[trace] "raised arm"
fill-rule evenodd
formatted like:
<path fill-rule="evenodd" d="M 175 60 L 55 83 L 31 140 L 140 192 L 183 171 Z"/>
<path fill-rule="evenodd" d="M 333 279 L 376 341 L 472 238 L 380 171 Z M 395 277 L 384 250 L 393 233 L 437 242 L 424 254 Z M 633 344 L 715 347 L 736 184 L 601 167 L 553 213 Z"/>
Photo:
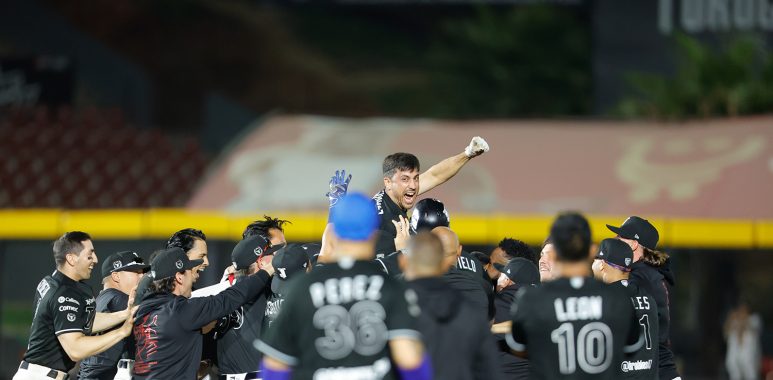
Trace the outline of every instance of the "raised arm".
<path fill-rule="evenodd" d="M 489 147 L 485 140 L 478 136 L 472 139 L 470 143 L 463 152 L 445 159 L 431 167 L 419 176 L 420 185 L 419 190 L 419 195 L 427 192 L 444 183 L 457 174 L 465 164 L 473 158 L 488 151 Z"/>

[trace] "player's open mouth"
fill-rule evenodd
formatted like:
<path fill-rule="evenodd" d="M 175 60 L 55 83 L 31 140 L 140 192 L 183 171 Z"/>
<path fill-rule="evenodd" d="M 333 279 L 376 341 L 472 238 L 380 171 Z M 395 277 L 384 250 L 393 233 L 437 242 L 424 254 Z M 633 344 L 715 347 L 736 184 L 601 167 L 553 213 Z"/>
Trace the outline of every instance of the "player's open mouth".
<path fill-rule="evenodd" d="M 406 192 L 403 197 L 404 201 L 404 203 L 408 204 L 412 204 L 414 201 L 416 193 L 415 192 Z"/>
<path fill-rule="evenodd" d="M 547 264 L 541 263 L 539 263 L 539 271 L 544 272 L 548 272 L 549 270 Z"/>

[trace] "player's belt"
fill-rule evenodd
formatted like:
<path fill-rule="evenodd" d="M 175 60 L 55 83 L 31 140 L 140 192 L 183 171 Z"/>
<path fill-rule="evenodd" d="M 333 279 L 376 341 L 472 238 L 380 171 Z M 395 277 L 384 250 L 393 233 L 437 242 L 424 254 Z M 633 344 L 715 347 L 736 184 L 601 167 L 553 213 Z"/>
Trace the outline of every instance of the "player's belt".
<path fill-rule="evenodd" d="M 254 371 L 256 372 L 251 372 L 240 374 L 220 374 L 218 378 L 220 380 L 259 380 L 261 379 L 260 375 L 260 371 Z"/>
<path fill-rule="evenodd" d="M 44 375 L 50 378 L 60 380 L 68 380 L 69 376 L 67 373 L 49 368 L 49 367 L 42 366 L 34 364 L 24 361 L 22 361 L 19 368 L 35 373 Z"/>

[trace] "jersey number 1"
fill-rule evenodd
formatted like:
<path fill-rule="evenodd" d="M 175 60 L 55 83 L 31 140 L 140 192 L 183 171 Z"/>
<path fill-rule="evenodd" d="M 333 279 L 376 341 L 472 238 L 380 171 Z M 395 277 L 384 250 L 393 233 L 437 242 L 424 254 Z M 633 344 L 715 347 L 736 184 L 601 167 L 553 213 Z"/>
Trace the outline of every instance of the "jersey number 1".
<path fill-rule="evenodd" d="M 561 374 L 571 374 L 575 372 L 578 364 L 585 373 L 592 374 L 601 373 L 608 369 L 611 363 L 613 347 L 611 330 L 607 325 L 601 322 L 592 322 L 583 326 L 575 337 L 573 324 L 567 322 L 562 324 L 551 333 L 551 340 L 558 345 L 559 369 Z"/>

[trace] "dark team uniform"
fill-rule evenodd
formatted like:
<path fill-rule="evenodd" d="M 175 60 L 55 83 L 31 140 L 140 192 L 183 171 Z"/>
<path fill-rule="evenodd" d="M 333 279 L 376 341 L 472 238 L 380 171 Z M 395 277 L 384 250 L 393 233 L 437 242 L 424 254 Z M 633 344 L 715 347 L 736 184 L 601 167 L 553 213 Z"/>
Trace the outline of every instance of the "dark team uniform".
<path fill-rule="evenodd" d="M 202 353 L 202 336 L 200 329 L 208 323 L 225 315 L 257 297 L 268 281 L 268 274 L 263 270 L 254 275 L 247 276 L 233 286 L 214 296 L 195 298 L 187 298 L 169 293 L 155 293 L 144 296 L 136 315 L 133 333 L 136 340 L 136 354 L 134 370 L 135 374 L 134 379 L 195 379 Z"/>
<path fill-rule="evenodd" d="M 454 265 L 443 277 L 449 284 L 452 288 L 457 290 L 465 297 L 466 301 L 470 304 L 487 320 L 491 320 L 494 315 L 493 292 L 483 280 L 483 278 L 470 271 L 461 269 Z"/>
<path fill-rule="evenodd" d="M 344 379 L 355 378 L 362 380 L 397 379 L 390 359 L 388 340 L 401 337 L 421 339 L 415 327 L 416 317 L 420 312 L 414 292 L 407 290 L 403 284 L 389 277 L 372 261 L 350 261 L 331 264 L 320 267 L 290 283 L 287 298 L 278 317 L 267 332 L 265 338 L 257 343 L 260 351 L 293 367 L 292 379 Z"/>
<path fill-rule="evenodd" d="M 449 286 L 447 282 L 440 278 L 424 278 L 409 282 L 408 286 L 416 291 L 422 312 L 418 320 L 418 327 L 424 338 L 425 346 L 432 359 L 435 378 L 447 380 L 494 380 L 500 378 L 500 364 L 497 359 L 496 344 L 490 331 L 488 321 L 471 305 L 463 300 L 463 296 Z"/>
<path fill-rule="evenodd" d="M 231 326 L 217 341 L 217 347 L 218 367 L 221 374 L 238 374 L 258 371 L 262 355 L 254 347 L 254 341 L 260 338 L 263 332 L 262 328 L 268 295 L 271 293 L 268 285 L 255 300 L 244 305 L 231 314 Z M 242 280 L 237 278 L 237 282 Z"/>
<path fill-rule="evenodd" d="M 592 278 L 575 277 L 571 278 L 560 278 L 544 284 L 538 288 L 525 288 L 518 293 L 512 308 L 512 333 L 507 336 L 508 344 L 516 351 L 527 351 L 529 356 L 532 379 L 619 379 L 618 363 L 622 362 L 622 354 L 635 352 L 643 343 L 627 291 L 621 287 L 608 286 Z"/>
<path fill-rule="evenodd" d="M 268 298 L 266 304 L 263 321 L 262 320 L 263 328 L 263 334 L 265 334 L 269 329 L 278 316 L 282 306 L 285 301 L 285 297 L 279 293 L 269 292 Z"/>
<path fill-rule="evenodd" d="M 631 268 L 632 270 L 629 279 L 630 283 L 637 285 L 654 299 L 657 306 L 659 335 L 658 342 L 658 365 L 660 378 L 664 380 L 669 380 L 679 377 L 674 360 L 673 354 L 671 350 L 670 333 L 670 289 L 674 284 L 674 278 L 668 262 L 662 267 L 658 268 L 650 265 L 641 260 L 632 264 Z"/>
<path fill-rule="evenodd" d="M 387 195 L 385 190 L 382 190 L 373 197 L 375 202 L 379 217 L 381 219 L 379 233 L 375 249 L 376 257 L 380 258 L 396 251 L 394 243 L 394 239 L 397 235 L 397 231 L 392 221 L 399 221 L 400 214 L 408 221 L 407 210 L 404 210 L 398 205 Z"/>
<path fill-rule="evenodd" d="M 57 270 L 51 275 L 44 278 L 37 286 L 34 301 L 35 307 L 28 348 L 23 361 L 64 372 L 68 372 L 75 364 L 63 349 L 57 337 L 62 334 L 76 332 L 90 334 L 95 315 L 95 300 L 91 287 L 81 282 L 76 282 Z"/>
<path fill-rule="evenodd" d="M 610 285 L 621 287 L 627 290 L 631 298 L 636 317 L 641 333 L 644 337 L 646 343 L 639 349 L 628 357 L 624 358 L 619 367 L 622 373 L 621 378 L 646 380 L 658 379 L 658 346 L 657 342 L 659 329 L 658 323 L 656 323 L 658 316 L 656 302 L 646 292 L 636 285 L 626 280 L 623 280 Z"/>
<path fill-rule="evenodd" d="M 529 361 L 524 358 L 518 357 L 512 354 L 506 342 L 505 334 L 496 334 L 495 336 L 498 349 L 498 354 L 501 371 L 509 380 L 528 380 L 530 371 L 529 368 Z M 499 323 L 511 320 L 510 310 L 518 290 L 518 286 L 510 286 L 495 294 L 495 308 L 496 312 L 494 320 L 494 323 Z"/>
<path fill-rule="evenodd" d="M 120 359 L 134 359 L 134 340 L 133 336 L 128 336 L 123 340 L 107 350 L 103 352 L 87 358 L 82 361 L 80 366 L 79 379 L 98 379 L 113 380 L 117 371 L 117 364 Z M 96 312 L 112 313 L 125 310 L 127 306 L 129 296 L 117 289 L 109 288 L 101 291 L 96 300 Z M 116 325 L 113 329 L 120 327 Z"/>

